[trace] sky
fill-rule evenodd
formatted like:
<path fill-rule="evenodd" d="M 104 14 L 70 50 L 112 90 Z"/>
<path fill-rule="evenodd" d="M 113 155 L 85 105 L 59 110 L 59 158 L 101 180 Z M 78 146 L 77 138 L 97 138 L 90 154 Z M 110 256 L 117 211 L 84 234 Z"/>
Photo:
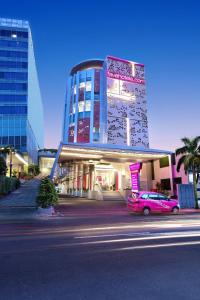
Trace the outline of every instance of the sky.
<path fill-rule="evenodd" d="M 44 105 L 45 131 L 45 147 L 51 148 L 58 147 L 61 137 L 63 119 L 64 103 L 68 74 L 73 65 L 90 58 L 103 58 L 110 55 L 145 64 L 146 72 L 148 113 L 150 148 L 173 150 L 181 145 L 180 139 L 186 136 L 190 138 L 200 134 L 200 20 L 199 16 L 200 2 L 192 0 L 156 1 L 122 0 L 84 0 L 68 1 L 58 0 L 6 1 L 0 0 L 0 17 L 22 19 L 30 21 L 42 97 Z"/>

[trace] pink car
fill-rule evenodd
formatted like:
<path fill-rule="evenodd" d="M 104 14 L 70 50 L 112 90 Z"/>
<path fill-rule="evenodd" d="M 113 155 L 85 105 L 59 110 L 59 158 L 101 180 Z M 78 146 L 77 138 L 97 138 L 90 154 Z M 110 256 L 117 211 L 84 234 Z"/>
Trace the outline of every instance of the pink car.
<path fill-rule="evenodd" d="M 160 193 L 144 191 L 142 191 L 137 193 L 133 193 L 131 198 L 130 196 L 128 199 L 128 210 L 134 212 L 142 213 L 146 216 L 150 214 L 151 212 L 156 213 L 164 213 L 171 212 L 175 214 L 179 213 L 179 205 L 177 200 L 171 199 L 164 195 Z"/>

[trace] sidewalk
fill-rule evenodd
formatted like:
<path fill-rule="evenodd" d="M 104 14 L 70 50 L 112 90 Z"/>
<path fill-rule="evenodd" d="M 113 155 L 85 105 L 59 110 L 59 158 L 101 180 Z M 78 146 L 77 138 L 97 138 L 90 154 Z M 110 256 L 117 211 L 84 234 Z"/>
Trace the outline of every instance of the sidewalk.
<path fill-rule="evenodd" d="M 178 214 L 188 214 L 199 213 L 200 215 L 200 207 L 199 209 L 191 208 L 182 208 L 181 210 L 180 208 L 180 213 Z"/>
<path fill-rule="evenodd" d="M 36 209 L 36 200 L 38 189 L 40 183 L 40 179 L 34 179 L 29 181 L 22 184 L 21 187 L 10 194 L 2 198 L 0 198 L 0 219 L 14 218 L 15 219 L 31 218 L 34 216 Z"/>

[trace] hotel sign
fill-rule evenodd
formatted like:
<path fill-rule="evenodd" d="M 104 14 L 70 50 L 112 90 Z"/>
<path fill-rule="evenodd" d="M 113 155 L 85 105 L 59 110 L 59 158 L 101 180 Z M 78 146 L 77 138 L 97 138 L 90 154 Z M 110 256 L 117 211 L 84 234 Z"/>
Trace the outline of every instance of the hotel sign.
<path fill-rule="evenodd" d="M 120 80 L 126 81 L 139 84 L 145 84 L 145 80 L 141 78 L 138 78 L 137 74 L 136 73 L 137 68 L 144 69 L 144 65 L 135 63 L 110 56 L 108 56 L 107 59 L 107 77 Z"/>
<path fill-rule="evenodd" d="M 139 174 L 142 167 L 142 165 L 139 161 L 138 163 L 135 163 L 129 166 L 130 171 L 131 175 L 131 179 L 132 191 L 134 192 L 138 192 L 139 190 L 139 184 L 140 186 L 139 178 Z"/>

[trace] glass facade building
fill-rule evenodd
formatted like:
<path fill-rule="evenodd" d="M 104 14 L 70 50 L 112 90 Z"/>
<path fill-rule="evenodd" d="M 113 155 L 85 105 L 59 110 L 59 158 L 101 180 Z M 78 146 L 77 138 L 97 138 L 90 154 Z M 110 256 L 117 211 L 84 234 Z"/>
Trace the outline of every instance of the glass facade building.
<path fill-rule="evenodd" d="M 69 143 L 106 144 L 111 146 L 116 145 L 149 148 L 146 96 L 146 91 L 144 73 L 144 65 L 114 57 L 108 56 L 103 60 L 93 60 L 85 61 L 75 66 L 71 71 L 68 83 L 68 88 L 65 107 L 65 114 L 63 136 L 63 143 Z"/>
<path fill-rule="evenodd" d="M 37 73 L 34 55 L 33 44 L 30 27 L 27 21 L 0 18 L 0 147 L 11 145 L 24 154 L 27 154 L 30 162 L 37 162 L 37 152 L 38 148 L 43 147 L 44 138 L 43 129 L 43 109 Z"/>

